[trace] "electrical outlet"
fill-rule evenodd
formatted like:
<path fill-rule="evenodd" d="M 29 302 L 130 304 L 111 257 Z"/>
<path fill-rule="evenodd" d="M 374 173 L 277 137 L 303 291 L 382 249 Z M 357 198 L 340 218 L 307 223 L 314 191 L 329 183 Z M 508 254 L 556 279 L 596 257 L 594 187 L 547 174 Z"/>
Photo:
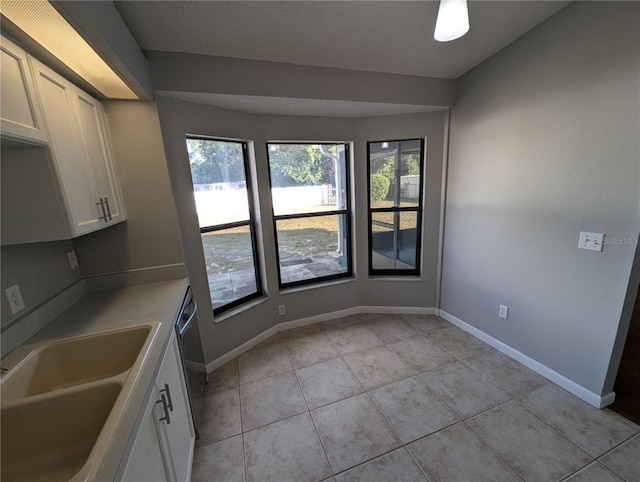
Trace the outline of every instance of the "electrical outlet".
<path fill-rule="evenodd" d="M 72 270 L 78 269 L 79 266 L 78 263 L 76 255 L 75 250 L 71 250 L 66 252 L 66 253 L 71 271 Z"/>
<path fill-rule="evenodd" d="M 25 305 L 18 285 L 16 284 L 5 289 L 5 291 L 9 304 L 12 314 L 14 314 L 24 309 Z"/>
<path fill-rule="evenodd" d="M 508 306 L 503 305 L 501 304 L 499 308 L 499 317 L 505 319 L 505 320 L 508 319 L 508 313 L 509 309 Z"/>
<path fill-rule="evenodd" d="M 580 232 L 579 241 L 578 247 L 581 249 L 590 250 L 601 252 L 603 247 L 604 233 L 584 232 Z"/>
<path fill-rule="evenodd" d="M 286 313 L 286 309 L 284 304 L 280 305 L 279 304 L 278 309 L 279 315 L 285 315 Z"/>

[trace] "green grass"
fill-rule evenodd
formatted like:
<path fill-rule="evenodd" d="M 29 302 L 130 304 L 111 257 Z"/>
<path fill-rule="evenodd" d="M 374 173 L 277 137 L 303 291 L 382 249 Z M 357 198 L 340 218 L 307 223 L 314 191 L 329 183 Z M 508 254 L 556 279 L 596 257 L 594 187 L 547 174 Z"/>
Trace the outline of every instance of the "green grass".
<path fill-rule="evenodd" d="M 281 220 L 277 222 L 279 236 L 278 244 L 281 251 L 303 258 L 312 258 L 325 257 L 327 253 L 337 251 L 338 215 Z M 253 260 L 248 226 L 231 229 L 209 233 L 202 235 L 203 247 L 207 269 L 210 274 L 235 272 L 253 268 Z M 416 224 L 415 214 L 407 213 L 401 216 L 400 229 L 407 229 L 415 228 Z M 393 225 L 393 213 L 376 213 L 374 218 Z M 389 229 L 373 225 L 374 232 L 383 232 Z M 378 204 L 374 207 L 384 207 Z"/>
<path fill-rule="evenodd" d="M 303 258 L 324 257 L 326 253 L 337 250 L 337 216 L 292 219 L 278 221 L 279 243 L 280 250 Z M 234 272 L 253 268 L 253 262 L 251 250 L 251 244 L 248 227 L 241 227 L 220 231 L 202 234 L 203 247 L 207 269 L 210 274 Z"/>

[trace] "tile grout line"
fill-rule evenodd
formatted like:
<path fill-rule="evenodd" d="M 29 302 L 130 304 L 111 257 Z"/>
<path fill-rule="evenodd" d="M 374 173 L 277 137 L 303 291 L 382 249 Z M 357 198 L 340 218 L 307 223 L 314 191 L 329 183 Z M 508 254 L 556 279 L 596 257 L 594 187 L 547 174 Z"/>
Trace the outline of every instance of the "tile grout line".
<path fill-rule="evenodd" d="M 607 455 L 619 448 L 621 446 L 625 444 L 635 438 L 638 437 L 640 438 L 640 432 L 637 432 L 637 433 L 633 435 L 626 439 L 622 442 L 608 450 L 601 455 L 596 458 L 597 461 Z"/>
<path fill-rule="evenodd" d="M 494 455 L 515 473 L 517 477 L 521 479 L 523 482 L 526 481 L 525 477 L 501 454 L 492 446 L 478 433 L 466 422 L 471 418 L 473 418 L 479 415 L 479 414 L 466 418 L 461 423 L 477 437 L 483 445 L 487 447 Z M 505 404 L 510 402 L 511 400 L 505 403 Z"/>
<path fill-rule="evenodd" d="M 589 453 L 575 441 L 571 439 L 568 435 L 563 433 L 557 428 L 550 423 L 544 420 L 542 417 L 526 407 L 518 398 L 522 398 L 520 397 L 512 399 L 517 404 L 554 431 L 558 434 L 563 438 L 576 447 L 582 452 L 586 454 L 593 461 L 597 459 Z"/>
<path fill-rule="evenodd" d="M 405 451 L 406 451 L 411 459 L 415 464 L 428 482 L 432 481 L 419 463 L 411 452 L 408 447 L 409 444 L 408 444 L 404 446 Z"/>
<path fill-rule="evenodd" d="M 462 422 L 471 432 L 479 438 L 481 442 L 485 445 L 502 461 L 510 468 L 511 468 L 516 475 L 522 480 L 526 480 L 524 476 L 520 474 L 520 472 L 496 449 L 486 440 L 470 425 L 467 422 L 473 418 L 479 417 L 485 413 L 503 406 L 515 400 L 516 399 L 512 398 L 511 399 L 503 403 L 479 413 L 465 418 Z"/>
<path fill-rule="evenodd" d="M 327 452 L 319 432 L 310 408 L 308 401 L 301 384 L 297 372 L 294 366 L 293 372 L 297 382 L 300 391 L 302 395 L 306 405 L 307 409 L 306 413 L 311 421 L 315 431 L 316 436 L 322 448 L 327 465 L 331 473 L 330 477 L 334 475 L 334 471 L 329 460 Z M 291 355 L 286 342 L 284 342 L 285 348 L 289 357 L 291 364 L 293 368 L 293 363 L 291 359 Z M 328 477 L 326 477 L 321 480 L 324 480 Z M 303 338 L 307 336 L 306 334 Z"/>
<path fill-rule="evenodd" d="M 574 475 L 578 472 L 594 462 L 596 459 L 575 443 L 566 436 L 550 425 L 534 413 L 529 410 L 518 401 L 516 396 L 508 401 L 482 413 L 469 417 L 469 419 L 477 417 L 489 411 L 503 406 L 509 403 L 514 402 L 525 410 L 562 438 L 578 449 L 578 450 L 586 455 L 590 459 L 586 464 L 582 465 L 578 468 L 562 477 L 560 480 Z M 488 445 L 493 449 L 489 443 L 476 431 L 469 425 L 468 425 L 471 430 Z M 504 463 L 508 463 L 506 459 Z M 518 471 L 518 475 L 520 475 Z"/>
<path fill-rule="evenodd" d="M 538 415 L 530 410 L 518 399 L 554 383 L 546 379 L 547 383 L 516 395 L 512 395 L 494 385 L 479 372 L 469 365 L 465 361 L 489 352 L 491 350 L 483 350 L 463 358 L 459 358 L 445 347 L 429 336 L 429 334 L 450 327 L 444 327 L 433 330 L 428 333 L 420 332 L 390 343 L 384 343 L 378 334 L 362 320 L 356 323 L 328 328 L 321 326 L 319 332 L 325 335 L 341 355 L 301 367 L 294 368 L 287 340 L 281 339 L 274 342 L 283 347 L 292 369 L 245 383 L 245 384 L 269 378 L 290 371 L 294 372 L 299 390 L 302 394 L 307 410 L 298 414 L 290 416 L 250 430 L 245 432 L 242 423 L 242 401 L 240 395 L 240 376 L 239 357 L 235 357 L 237 367 L 236 373 L 238 396 L 240 400 L 241 433 L 243 444 L 243 461 L 245 481 L 247 477 L 246 454 L 244 440 L 244 435 L 249 432 L 306 413 L 310 416 L 317 436 L 323 449 L 325 457 L 334 477 L 371 461 L 387 455 L 397 450 L 404 449 L 429 481 L 428 477 L 409 450 L 408 445 L 424 439 L 455 425 L 461 423 L 466 427 L 505 464 L 513 470 L 520 479 L 520 474 L 484 439 L 467 422 L 488 412 L 496 409 L 513 401 L 583 453 L 587 455 L 590 461 L 566 476 L 562 480 L 574 475 L 594 463 L 598 463 L 607 470 L 616 475 L 623 478 L 599 460 L 640 435 L 640 430 L 618 443 L 597 457 L 591 455 L 569 437 Z M 366 393 L 387 425 L 400 443 L 400 446 L 336 473 L 331 466 L 327 453 L 321 438 L 306 396 L 301 385 L 297 370 L 312 366 L 336 359 L 341 359 L 353 374 L 353 370 L 345 358 L 375 349 L 384 347 L 391 351 L 412 374 L 379 386 L 370 388 L 363 387 L 365 391 L 358 394 L 315 407 L 317 409 L 352 398 L 361 394 Z M 446 426 L 417 439 L 405 444 L 400 438 L 384 413 L 373 398 L 371 392 L 392 384 L 408 379 L 416 376 L 435 398 L 451 409 L 459 419 Z M 454 410 L 422 379 L 420 375 L 461 361 L 464 366 L 472 370 L 488 385 L 498 389 L 509 397 L 507 401 L 466 417 L 461 416 Z M 423 336 L 443 349 L 454 357 L 455 361 L 419 373 L 407 364 L 389 345 L 416 336 Z M 363 326 L 380 340 L 383 344 L 370 347 L 345 355 L 327 332 L 332 331 L 338 331 L 358 325 Z M 205 444 L 198 448 L 236 436 L 232 435 L 223 439 Z M 313 333 L 300 336 L 301 340 Z M 359 377 L 354 373 L 355 377 L 360 381 Z"/>
<path fill-rule="evenodd" d="M 238 408 L 240 413 L 240 425 L 242 445 L 243 465 L 243 471 L 244 481 L 247 482 L 248 476 L 246 457 L 245 434 L 243 422 L 242 399 L 241 393 L 240 374 L 240 368 L 239 357 L 236 357 L 236 374 L 238 394 L 239 404 Z"/>

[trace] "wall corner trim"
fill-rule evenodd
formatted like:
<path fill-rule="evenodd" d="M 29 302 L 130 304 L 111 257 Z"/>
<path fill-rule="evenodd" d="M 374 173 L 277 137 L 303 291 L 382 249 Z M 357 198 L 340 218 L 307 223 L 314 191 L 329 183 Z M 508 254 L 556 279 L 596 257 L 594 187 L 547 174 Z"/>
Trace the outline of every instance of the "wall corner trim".
<path fill-rule="evenodd" d="M 615 392 L 610 392 L 604 395 L 599 395 L 589 390 L 555 371 L 543 364 L 525 355 L 517 350 L 487 334 L 443 310 L 439 310 L 438 315 L 442 318 L 488 344 L 509 357 L 522 364 L 593 406 L 600 409 L 605 407 L 610 404 L 615 400 Z"/>

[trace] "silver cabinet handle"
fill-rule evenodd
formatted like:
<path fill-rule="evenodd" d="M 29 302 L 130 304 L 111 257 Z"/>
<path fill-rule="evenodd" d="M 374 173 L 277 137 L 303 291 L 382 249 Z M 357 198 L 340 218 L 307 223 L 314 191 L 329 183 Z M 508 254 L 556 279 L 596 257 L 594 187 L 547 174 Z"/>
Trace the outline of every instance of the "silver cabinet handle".
<path fill-rule="evenodd" d="M 103 215 L 99 217 L 99 219 L 103 219 L 106 222 L 108 222 L 108 217 L 107 213 L 105 209 L 105 202 L 106 198 L 99 198 L 101 202 L 97 202 L 94 204 L 99 205 L 100 205 L 101 209 Z"/>
<path fill-rule="evenodd" d="M 158 391 L 162 394 L 163 392 L 166 393 L 166 397 L 168 402 L 168 408 L 170 412 L 173 412 L 173 407 L 172 400 L 169 386 L 166 382 L 164 385 L 165 388 Z"/>
<path fill-rule="evenodd" d="M 158 404 L 162 404 L 162 407 L 164 415 L 163 417 L 159 418 L 159 421 L 166 421 L 167 424 L 170 424 L 171 422 L 166 398 L 164 394 L 161 395 L 161 400 L 158 400 L 154 403 Z"/>
<path fill-rule="evenodd" d="M 109 204 L 108 199 L 106 196 L 104 199 L 106 205 L 107 215 L 110 221 L 112 220 L 112 216 Z"/>

